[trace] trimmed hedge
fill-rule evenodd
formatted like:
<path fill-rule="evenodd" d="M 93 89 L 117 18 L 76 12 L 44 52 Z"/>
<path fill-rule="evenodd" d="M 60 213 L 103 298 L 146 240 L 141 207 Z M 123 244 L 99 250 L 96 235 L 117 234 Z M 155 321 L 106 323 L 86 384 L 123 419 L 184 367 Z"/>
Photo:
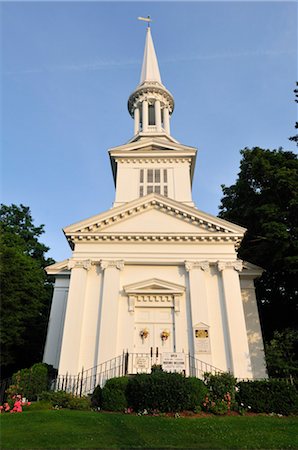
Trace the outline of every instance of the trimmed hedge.
<path fill-rule="evenodd" d="M 285 415 L 294 414 L 298 414 L 298 393 L 296 387 L 287 383 L 282 380 L 272 380 L 257 381 L 245 381 L 237 383 L 238 391 L 236 394 L 236 400 L 238 404 L 245 408 L 249 408 L 250 411 L 258 413 L 279 413 Z"/>
<path fill-rule="evenodd" d="M 191 378 L 184 378 L 181 374 L 175 373 L 169 373 L 160 371 L 156 371 L 150 374 L 138 374 L 129 379 L 126 392 L 129 407 L 131 407 L 136 411 L 145 411 L 176 412 L 189 409 L 194 409 L 200 407 L 201 402 L 206 393 L 206 389 L 202 381 Z"/>
<path fill-rule="evenodd" d="M 102 409 L 109 411 L 124 411 L 128 406 L 126 396 L 126 390 L 128 383 L 128 377 L 119 377 L 117 378 L 113 378 L 107 381 L 102 391 Z"/>
<path fill-rule="evenodd" d="M 187 386 L 188 392 L 188 401 L 185 406 L 185 409 L 188 410 L 192 411 L 197 410 L 197 411 L 201 409 L 202 404 L 208 392 L 208 388 L 206 386 L 203 381 L 195 377 L 188 377 L 190 378 L 185 378 L 185 382 Z"/>

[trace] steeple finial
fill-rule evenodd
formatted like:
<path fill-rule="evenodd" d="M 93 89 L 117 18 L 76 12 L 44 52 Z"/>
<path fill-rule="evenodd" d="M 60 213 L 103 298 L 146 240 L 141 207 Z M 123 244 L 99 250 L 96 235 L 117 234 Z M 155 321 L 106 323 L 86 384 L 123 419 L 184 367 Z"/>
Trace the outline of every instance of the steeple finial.
<path fill-rule="evenodd" d="M 138 20 L 146 21 L 147 23 L 147 27 L 150 28 L 150 22 L 153 20 L 149 17 L 151 16 L 147 16 L 147 18 L 143 17 L 138 17 Z"/>

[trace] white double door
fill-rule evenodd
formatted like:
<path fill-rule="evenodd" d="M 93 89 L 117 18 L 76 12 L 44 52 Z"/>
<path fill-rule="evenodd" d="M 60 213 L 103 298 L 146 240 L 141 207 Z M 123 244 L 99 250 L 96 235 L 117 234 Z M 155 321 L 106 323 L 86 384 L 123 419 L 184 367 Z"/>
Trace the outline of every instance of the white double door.
<path fill-rule="evenodd" d="M 147 354 L 151 359 L 152 364 L 161 364 L 162 360 L 162 353 L 175 352 L 175 336 L 174 313 L 173 308 L 167 307 L 160 308 L 154 307 L 138 307 L 135 311 L 136 316 L 134 334 L 134 353 L 141 354 Z"/>

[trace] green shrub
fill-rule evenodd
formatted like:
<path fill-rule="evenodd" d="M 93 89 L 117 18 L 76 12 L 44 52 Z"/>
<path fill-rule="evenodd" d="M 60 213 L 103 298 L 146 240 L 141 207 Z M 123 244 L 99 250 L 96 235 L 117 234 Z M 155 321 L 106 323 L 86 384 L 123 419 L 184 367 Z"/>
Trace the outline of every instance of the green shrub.
<path fill-rule="evenodd" d="M 72 396 L 69 401 L 69 405 L 68 408 L 74 410 L 90 410 L 91 406 L 90 398 L 84 396 L 80 397 Z"/>
<path fill-rule="evenodd" d="M 219 401 L 224 400 L 227 393 L 230 395 L 231 404 L 234 404 L 235 400 L 236 384 L 236 378 L 234 378 L 232 374 L 228 373 L 221 373 L 214 375 L 205 372 L 204 377 L 204 382 L 208 389 L 209 393 L 209 399 L 211 399 L 215 402 Z"/>
<path fill-rule="evenodd" d="M 199 411 L 201 408 L 203 402 L 208 392 L 208 390 L 206 386 L 203 381 L 197 378 L 193 377 L 188 377 L 190 378 L 185 378 L 185 382 L 187 386 L 188 392 L 188 401 L 185 407 L 186 410 Z"/>
<path fill-rule="evenodd" d="M 46 402 L 50 403 L 52 407 L 57 408 L 63 408 L 81 410 L 85 410 L 90 409 L 91 405 L 90 399 L 87 397 L 76 397 L 71 393 L 63 391 L 49 391 L 41 393 L 41 399 Z"/>
<path fill-rule="evenodd" d="M 221 401 L 214 402 L 214 403 L 210 408 L 210 412 L 216 415 L 224 415 L 228 413 L 229 409 L 227 402 L 225 400 L 221 400 Z"/>
<path fill-rule="evenodd" d="M 298 393 L 296 387 L 289 384 L 282 380 L 273 380 L 256 381 L 244 381 L 237 384 L 238 391 L 236 395 L 236 400 L 238 403 L 239 407 L 247 409 L 257 413 L 279 413 L 285 415 L 294 414 L 298 413 Z"/>
<path fill-rule="evenodd" d="M 109 411 L 124 411 L 127 407 L 126 390 L 128 382 L 128 377 L 119 377 L 117 378 L 113 378 L 107 381 L 102 391 L 102 409 Z"/>
<path fill-rule="evenodd" d="M 102 389 L 99 384 L 95 389 L 91 397 L 91 406 L 94 408 L 98 408 L 102 407 Z"/>
<path fill-rule="evenodd" d="M 43 392 L 40 396 L 41 400 L 50 402 L 53 407 L 65 408 L 69 408 L 69 404 L 71 397 L 72 399 L 72 394 L 64 391 L 45 391 L 47 392 Z"/>
<path fill-rule="evenodd" d="M 161 412 L 175 412 L 197 407 L 196 399 L 200 400 L 199 383 L 196 387 L 197 392 L 193 391 L 195 383 L 177 373 L 169 373 L 160 371 L 156 371 L 150 374 L 138 374 L 129 379 L 127 390 L 128 405 L 137 411 L 153 411 L 157 410 Z"/>
<path fill-rule="evenodd" d="M 37 363 L 30 368 L 23 369 L 13 374 L 12 379 L 12 383 L 8 389 L 7 393 L 9 397 L 13 397 L 14 395 L 19 394 L 31 401 L 37 399 L 42 392 L 48 389 L 48 365 L 41 363 Z"/>

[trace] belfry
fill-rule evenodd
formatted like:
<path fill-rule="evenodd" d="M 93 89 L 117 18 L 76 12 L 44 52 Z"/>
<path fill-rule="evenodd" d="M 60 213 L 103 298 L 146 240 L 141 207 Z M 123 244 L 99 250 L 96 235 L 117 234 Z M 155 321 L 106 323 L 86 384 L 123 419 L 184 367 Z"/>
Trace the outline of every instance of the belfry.
<path fill-rule="evenodd" d="M 260 268 L 237 258 L 237 249 L 246 229 L 199 210 L 193 202 L 191 189 L 197 152 L 196 148 L 181 144 L 171 136 L 170 118 L 174 110 L 174 98 L 162 83 L 150 27 L 147 31 L 140 83 L 128 98 L 128 110 L 134 122 L 134 134 L 128 143 L 110 149 L 109 154 L 116 190 L 114 203 L 111 209 L 63 228 L 72 251 L 71 258 L 48 267 L 47 272 L 55 276 L 55 285 L 44 357 L 44 361 L 58 369 L 59 374 L 75 375 L 91 367 L 96 381 L 105 363 L 115 367 L 117 359 L 126 354 L 126 373 L 150 372 L 152 364 L 164 364 L 177 356 L 180 362 L 180 368 L 187 375 L 201 376 L 204 371 L 229 371 L 239 378 L 266 378 L 263 343 L 255 295 L 254 280 L 263 272 Z"/>

